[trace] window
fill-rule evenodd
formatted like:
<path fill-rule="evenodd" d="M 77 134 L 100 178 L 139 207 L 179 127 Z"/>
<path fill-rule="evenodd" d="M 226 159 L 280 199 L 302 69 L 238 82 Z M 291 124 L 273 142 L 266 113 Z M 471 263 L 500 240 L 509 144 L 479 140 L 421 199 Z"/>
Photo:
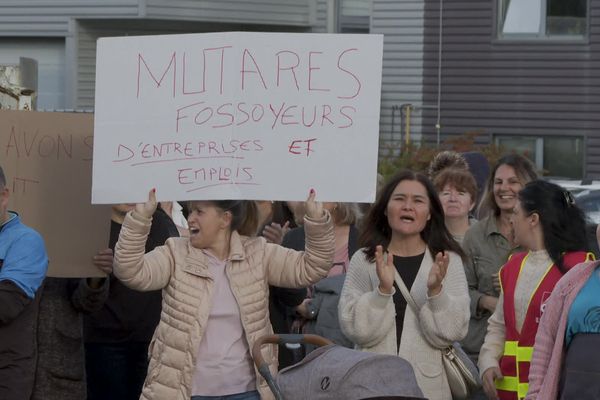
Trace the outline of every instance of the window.
<path fill-rule="evenodd" d="M 584 141 L 582 137 L 565 136 L 561 137 L 548 137 L 496 135 L 494 138 L 496 144 L 509 151 L 514 151 L 529 158 L 544 175 L 559 177 L 578 179 L 582 178 L 584 170 Z"/>
<path fill-rule="evenodd" d="M 370 29 L 370 22 L 371 0 L 337 0 L 338 18 L 338 32 L 343 33 L 369 33 Z"/>
<path fill-rule="evenodd" d="M 499 16 L 499 35 L 504 38 L 567 37 L 583 37 L 587 32 L 587 0 L 499 0 L 500 9 Z"/>

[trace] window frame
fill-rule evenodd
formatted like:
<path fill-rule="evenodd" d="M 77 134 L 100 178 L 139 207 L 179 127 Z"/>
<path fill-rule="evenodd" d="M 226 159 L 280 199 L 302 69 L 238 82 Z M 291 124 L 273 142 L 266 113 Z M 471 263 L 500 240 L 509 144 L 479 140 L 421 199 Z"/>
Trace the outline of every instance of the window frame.
<path fill-rule="evenodd" d="M 538 134 L 540 135 L 533 134 L 495 133 L 491 135 L 493 144 L 498 147 L 503 146 L 499 143 L 501 138 L 512 138 L 535 139 L 535 160 L 532 161 L 537 169 L 544 172 L 544 141 L 547 140 L 568 138 L 573 140 L 580 139 L 581 141 L 581 151 L 582 155 L 580 175 L 579 177 L 567 179 L 582 179 L 586 176 L 587 154 L 587 135 L 583 134 L 548 135 Z M 549 175 L 551 176 L 566 177 L 559 175 Z M 514 149 L 507 149 L 508 151 L 512 151 Z"/>
<path fill-rule="evenodd" d="M 335 3 L 335 14 L 336 26 L 335 28 L 337 33 L 370 33 L 371 29 L 372 4 L 372 0 L 366 0 L 369 4 L 370 11 L 368 16 L 342 16 L 342 10 L 343 6 L 342 4 L 344 0 L 333 0 Z"/>
<path fill-rule="evenodd" d="M 586 0 L 586 30 L 584 35 L 559 35 L 546 33 L 547 15 L 547 0 L 541 0 L 543 14 L 541 18 L 540 28 L 537 34 L 523 33 L 502 33 L 502 29 L 504 21 L 501 8 L 505 2 L 510 0 L 495 0 L 493 16 L 495 36 L 495 41 L 502 42 L 559 42 L 561 43 L 566 42 L 589 43 L 590 31 L 591 26 L 590 17 L 591 4 L 590 0 Z"/>

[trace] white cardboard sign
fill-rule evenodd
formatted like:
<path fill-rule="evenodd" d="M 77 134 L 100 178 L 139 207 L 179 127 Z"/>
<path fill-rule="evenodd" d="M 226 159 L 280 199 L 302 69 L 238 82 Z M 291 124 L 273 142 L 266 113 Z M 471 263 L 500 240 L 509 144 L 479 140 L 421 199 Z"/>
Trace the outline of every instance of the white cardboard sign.
<path fill-rule="evenodd" d="M 150 188 L 156 188 L 159 200 L 226 199 L 279 200 L 304 200 L 311 188 L 315 188 L 319 200 L 369 202 L 375 200 L 383 41 L 382 35 L 357 35 L 262 33 L 239 32 L 179 35 L 103 38 L 98 41 L 97 57 L 92 202 L 97 203 L 124 203 L 146 201 Z"/>

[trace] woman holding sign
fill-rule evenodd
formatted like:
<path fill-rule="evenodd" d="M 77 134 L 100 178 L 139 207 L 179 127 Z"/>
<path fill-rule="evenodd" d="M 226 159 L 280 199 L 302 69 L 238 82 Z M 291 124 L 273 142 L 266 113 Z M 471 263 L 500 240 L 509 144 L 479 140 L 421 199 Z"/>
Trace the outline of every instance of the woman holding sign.
<path fill-rule="evenodd" d="M 351 259 L 339 304 L 340 325 L 346 336 L 361 350 L 385 354 L 398 355 L 409 361 L 413 367 L 417 381 L 425 397 L 431 400 L 452 400 L 452 395 L 442 363 L 441 350 L 466 336 L 469 317 L 469 299 L 466 279 L 461 258 L 463 252 L 445 226 L 443 210 L 434 187 L 425 176 L 407 170 L 395 176 L 380 190 L 378 198 L 366 219 L 359 241 L 362 248 Z M 404 282 L 420 310 L 414 310 L 407 302 L 398 286 Z"/>
<path fill-rule="evenodd" d="M 251 201 L 191 201 L 188 219 L 190 238 L 170 238 L 165 244 L 144 256 L 144 245 L 156 204 L 155 190 L 150 193 L 148 202 L 139 205 L 126 216 L 116 248 L 114 272 L 127 286 L 139 290 L 163 289 L 162 315 L 149 349 L 150 361 L 141 399 L 160 399 L 201 400 L 218 396 L 223 399 L 252 400 L 273 398 L 266 383 L 254 368 L 250 350 L 257 338 L 272 333 L 268 315 L 268 284 L 285 287 L 300 287 L 307 286 L 326 276 L 333 260 L 334 242 L 332 217 L 315 199 L 315 193 L 312 189 L 306 204 L 305 228 L 306 232 L 306 252 L 299 252 L 266 242 L 264 238 L 248 237 L 256 232 L 256 207 Z M 277 356 L 270 347 L 266 358 L 275 374 Z"/>

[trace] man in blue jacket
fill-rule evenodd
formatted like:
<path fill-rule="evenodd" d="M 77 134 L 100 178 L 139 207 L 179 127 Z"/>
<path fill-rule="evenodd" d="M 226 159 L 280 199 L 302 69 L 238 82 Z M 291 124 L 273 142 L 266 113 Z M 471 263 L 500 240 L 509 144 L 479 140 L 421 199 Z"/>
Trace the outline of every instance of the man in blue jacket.
<path fill-rule="evenodd" d="M 8 211 L 9 191 L 3 171 L 0 166 L 0 400 L 26 400 L 30 398 L 33 387 L 37 354 L 36 333 L 39 305 L 39 298 L 36 294 L 42 285 L 47 270 L 48 260 L 43 240 L 37 232 L 21 223 L 19 216 L 15 213 Z"/>

